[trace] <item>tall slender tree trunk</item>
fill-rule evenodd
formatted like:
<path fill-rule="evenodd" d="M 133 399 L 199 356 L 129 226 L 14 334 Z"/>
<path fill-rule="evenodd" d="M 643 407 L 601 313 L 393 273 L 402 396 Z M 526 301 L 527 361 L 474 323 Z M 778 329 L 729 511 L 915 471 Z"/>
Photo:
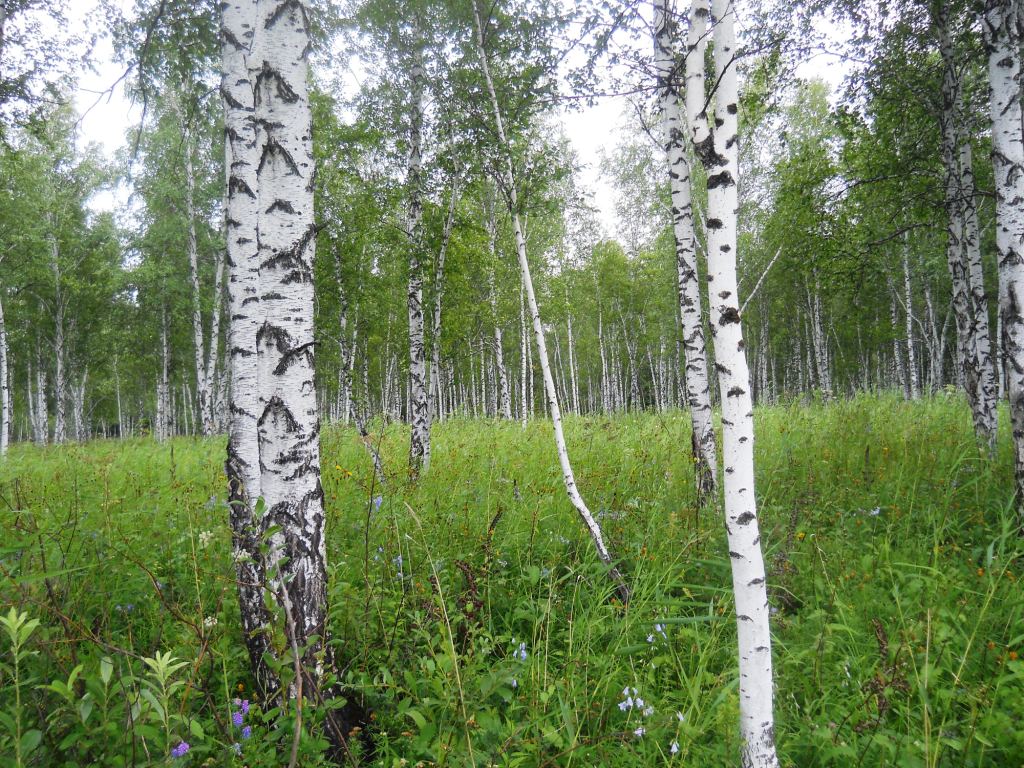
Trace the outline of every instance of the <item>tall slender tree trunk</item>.
<path fill-rule="evenodd" d="M 971 146 L 967 141 L 962 141 L 959 152 L 960 189 L 963 215 L 963 246 L 967 267 L 968 287 L 976 350 L 979 393 L 979 402 L 985 406 L 985 423 L 990 435 L 990 445 L 993 449 L 998 426 L 998 392 L 992 350 L 992 340 L 990 331 L 988 298 L 985 290 L 983 266 L 981 256 L 975 182 Z"/>
<path fill-rule="evenodd" d="M 569 457 L 562 427 L 560 410 L 548 359 L 542 323 L 531 277 L 526 244 L 520 217 L 518 196 L 511 157 L 506 153 L 502 169 L 503 183 L 507 206 L 512 219 L 513 231 L 526 300 L 532 320 L 545 391 L 559 459 L 568 496 L 590 533 L 600 560 L 607 566 L 616 591 L 623 603 L 628 602 L 629 590 L 606 545 L 600 525 L 590 512 L 578 490 Z M 476 29 L 477 51 L 489 96 L 500 146 L 505 153 L 511 151 L 494 85 L 484 44 L 484 27 L 477 1 L 472 0 Z"/>
<path fill-rule="evenodd" d="M 1020 95 L 1021 63 L 1021 37 L 1016 16 L 1017 3 L 1012 0 L 986 0 L 982 25 L 988 60 L 993 145 L 992 149 L 996 194 L 996 241 L 999 276 L 999 303 L 1002 322 L 1002 344 L 1006 362 L 1007 384 L 1014 450 L 1018 516 L 1024 529 L 1024 137 L 1021 130 L 1022 110 Z"/>
<path fill-rule="evenodd" d="M 12 400 L 10 387 L 9 364 L 9 351 L 6 327 L 3 309 L 2 296 L 0 294 L 0 458 L 6 456 L 9 448 L 12 408 Z"/>
<path fill-rule="evenodd" d="M 409 190 L 408 221 L 410 248 L 408 288 L 409 353 L 409 392 L 410 400 L 409 419 L 411 426 L 409 461 L 409 477 L 415 481 L 421 472 L 429 468 L 430 454 L 430 413 L 427 394 L 423 302 L 422 175 L 422 141 L 425 75 L 421 51 L 417 50 L 410 74 L 411 88 L 410 152 L 407 181 Z"/>
<path fill-rule="evenodd" d="M 228 0 L 222 4 L 221 29 L 222 72 L 221 91 L 225 118 L 226 250 L 229 307 L 228 350 L 230 362 L 228 443 L 225 470 L 228 481 L 229 514 L 242 630 L 258 692 L 268 698 L 279 689 L 279 681 L 267 662 L 270 651 L 269 615 L 264 597 L 266 577 L 262 540 L 264 527 L 255 512 L 256 502 L 262 495 L 258 428 L 259 400 L 257 361 L 257 334 L 260 324 L 259 248 L 257 238 L 258 202 L 257 167 L 259 163 L 254 91 L 248 68 L 258 0 Z"/>
<path fill-rule="evenodd" d="M 314 315 L 313 270 L 316 228 L 314 224 L 312 122 L 308 93 L 309 9 L 305 0 L 259 0 L 248 69 L 255 93 L 257 211 L 258 275 L 260 322 L 256 333 L 260 488 L 265 504 L 264 530 L 274 525 L 278 531 L 270 535 L 266 566 L 267 584 L 284 619 L 284 633 L 292 653 L 301 658 L 300 673 L 288 692 L 299 707 L 304 699 L 335 698 L 336 691 L 324 689 L 324 676 L 334 666 L 328 626 L 325 512 L 320 470 L 319 418 L 314 369 Z M 344 711 L 328 715 L 327 731 L 334 750 L 343 750 L 347 729 Z"/>
<path fill-rule="evenodd" d="M 54 281 L 54 363 L 55 367 L 54 386 L 54 395 L 55 417 L 53 442 L 58 445 L 66 441 L 67 435 L 66 403 L 67 399 L 65 325 L 65 300 L 63 288 L 63 278 L 60 266 L 59 247 L 55 232 L 49 235 L 50 265 Z M 54 226 L 52 215 L 49 223 Z"/>
<path fill-rule="evenodd" d="M 746 768 L 778 768 L 774 737 L 772 661 L 764 562 L 761 550 L 754 482 L 754 427 L 750 381 L 743 338 L 736 273 L 738 148 L 738 91 L 734 0 L 713 0 L 714 73 L 717 80 L 713 133 L 703 106 L 693 108 L 690 126 L 696 150 L 707 170 L 708 202 L 707 235 L 709 304 L 722 409 L 725 513 L 738 629 L 740 718 L 743 743 L 741 764 Z M 708 11 L 706 0 L 693 0 L 686 62 L 688 98 L 696 104 L 704 95 L 704 57 Z"/>
<path fill-rule="evenodd" d="M 968 262 L 964 203 L 965 197 L 960 162 L 960 133 L 962 122 L 962 104 L 959 62 L 955 54 L 948 27 L 947 9 L 941 2 L 935 19 L 943 64 L 943 78 L 941 87 L 942 107 L 940 122 L 942 138 L 942 160 L 945 172 L 945 203 L 948 215 L 947 236 L 947 260 L 953 287 L 953 308 L 958 340 L 958 363 L 973 416 L 976 436 L 991 448 L 994 444 L 997 422 L 995 402 L 994 379 L 988 384 L 980 365 L 982 342 L 978 335 L 980 326 L 975 316 L 970 266 Z"/>
<path fill-rule="evenodd" d="M 452 183 L 448 210 L 442 235 L 442 242 L 436 259 L 433 283 L 434 301 L 431 340 L 432 345 L 430 371 L 431 385 L 429 401 L 430 405 L 430 420 L 443 419 L 445 414 L 441 375 L 442 369 L 441 347 L 442 335 L 442 313 L 446 259 L 460 194 L 460 181 L 457 174 Z"/>
<path fill-rule="evenodd" d="M 905 243 L 902 252 L 902 263 L 904 282 L 905 325 L 909 384 L 911 399 L 920 399 L 921 393 L 920 381 L 918 372 L 913 330 L 913 311 L 911 273 L 909 263 L 908 247 Z"/>
<path fill-rule="evenodd" d="M 496 243 L 497 239 L 496 200 L 488 198 L 487 205 L 487 222 L 488 244 L 490 263 L 488 267 L 488 299 L 490 307 L 493 330 L 495 354 L 495 362 L 497 369 L 498 403 L 502 417 L 508 420 L 512 420 L 511 403 L 507 371 L 505 364 L 503 341 L 504 334 L 499 320 L 498 313 L 495 272 L 496 268 L 495 264 L 497 256 Z"/>
<path fill-rule="evenodd" d="M 202 298 L 199 268 L 198 243 L 196 226 L 195 193 L 195 180 L 192 154 L 193 144 L 191 130 L 183 111 L 181 111 L 184 162 L 185 166 L 185 211 L 187 223 L 187 249 L 189 260 L 189 274 L 192 296 L 192 321 L 197 407 L 197 415 L 203 435 L 212 435 L 212 424 L 209 417 L 210 409 L 210 385 L 205 359 L 205 335 L 202 314 Z"/>
<path fill-rule="evenodd" d="M 690 411 L 691 429 L 691 451 L 694 465 L 698 505 L 702 506 L 715 499 L 716 483 L 717 451 L 714 432 L 703 316 L 698 275 L 689 164 L 686 151 L 686 130 L 675 74 L 678 70 L 675 46 L 676 35 L 669 0 L 655 0 L 655 54 L 664 146 L 670 182 L 673 231 L 675 240 L 679 312 L 682 329 L 685 370 L 686 401 Z"/>

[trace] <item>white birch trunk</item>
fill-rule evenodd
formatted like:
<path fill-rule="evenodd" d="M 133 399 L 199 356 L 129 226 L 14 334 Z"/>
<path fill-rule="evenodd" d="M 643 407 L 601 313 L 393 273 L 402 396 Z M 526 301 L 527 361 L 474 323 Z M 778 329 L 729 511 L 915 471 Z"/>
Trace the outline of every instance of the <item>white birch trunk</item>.
<path fill-rule="evenodd" d="M 0 458 L 5 457 L 9 448 L 12 408 L 12 401 L 9 376 L 9 351 L 6 327 L 3 309 L 2 296 L 0 296 Z"/>
<path fill-rule="evenodd" d="M 713 134 L 704 111 L 697 111 L 691 126 L 696 149 L 708 172 L 707 252 L 709 269 L 708 292 L 722 409 L 725 514 L 737 618 L 739 658 L 739 704 L 743 745 L 741 764 L 745 768 L 778 768 L 774 739 L 772 658 L 765 573 L 757 516 L 754 480 L 754 427 L 749 375 L 740 318 L 736 268 L 738 149 L 738 87 L 736 62 L 735 11 L 733 0 L 714 0 L 714 69 L 717 80 Z M 691 11 L 691 45 L 687 54 L 687 86 L 699 88 L 698 94 L 687 94 L 688 98 L 702 98 L 705 34 L 708 12 L 706 0 L 693 0 Z"/>
<path fill-rule="evenodd" d="M 313 267 L 315 240 L 311 114 L 308 95 L 309 10 L 304 0 L 257 0 L 256 24 L 247 68 L 255 94 L 258 273 L 260 323 L 256 333 L 260 488 L 266 507 L 264 527 L 279 526 L 279 532 L 271 536 L 266 569 L 273 597 L 286 616 L 285 633 L 293 647 L 301 648 L 303 684 L 307 697 L 319 688 L 325 668 L 332 666 L 327 624 L 325 519 L 320 472 L 319 420 L 314 376 Z"/>
<path fill-rule="evenodd" d="M 55 417 L 53 442 L 58 445 L 66 441 L 67 433 L 66 402 L 67 398 L 65 332 L 65 309 L 59 255 L 59 246 L 55 234 L 51 233 L 49 240 L 51 263 L 55 289 L 54 300 L 54 354 L 55 362 L 54 393 Z M 50 223 L 53 227 L 53 219 L 51 215 Z"/>
<path fill-rule="evenodd" d="M 225 469 L 228 480 L 228 503 L 241 623 L 253 675 L 260 695 L 271 697 L 280 685 L 264 656 L 270 652 L 269 617 L 264 598 L 266 576 L 262 542 L 262 524 L 255 516 L 255 502 L 262 496 L 258 425 L 257 333 L 260 326 L 257 169 L 260 158 L 257 146 L 255 95 L 248 67 L 258 0 L 228 0 L 222 4 L 221 29 L 222 74 L 221 89 L 225 123 L 225 162 L 226 186 L 225 219 L 229 317 L 227 345 L 229 358 L 228 442 Z"/>
<path fill-rule="evenodd" d="M 913 316 L 912 287 L 908 253 L 906 244 L 902 252 L 902 263 L 904 282 L 905 325 L 909 380 L 911 399 L 920 399 L 921 391 L 914 341 L 913 326 Z"/>
<path fill-rule="evenodd" d="M 977 437 L 990 447 L 994 445 L 996 425 L 995 403 L 989 401 L 989 387 L 985 386 L 979 363 L 979 344 L 965 237 L 964 193 L 960 162 L 960 126 L 962 122 L 960 63 L 956 58 L 949 32 L 945 7 L 940 3 L 936 21 L 943 64 L 941 128 L 942 138 L 942 160 L 945 172 L 945 203 L 948 215 L 947 238 L 947 261 L 953 286 L 953 309 L 958 341 L 958 365 L 972 412 Z M 994 389 L 990 395 L 994 401 Z"/>
<path fill-rule="evenodd" d="M 691 450 L 694 466 L 698 506 L 702 506 L 715 498 L 717 451 L 714 432 L 702 307 L 698 274 L 689 163 L 686 154 L 686 132 L 675 76 L 677 65 L 670 0 L 655 0 L 654 24 L 658 95 L 660 103 L 664 148 L 670 181 L 672 222 L 675 241 L 679 314 L 682 328 L 685 371 L 686 400 L 690 411 L 691 431 Z"/>
<path fill-rule="evenodd" d="M 203 436 L 212 434 L 212 425 L 208 419 L 210 404 L 210 394 L 208 373 L 205 360 L 205 337 L 202 314 L 202 300 L 198 259 L 198 244 L 196 226 L 194 166 L 192 156 L 192 143 L 191 130 L 182 111 L 181 116 L 184 161 L 185 165 L 185 208 L 187 231 L 187 249 L 189 260 L 189 274 L 192 297 L 192 319 L 197 406 L 198 413 L 196 417 L 201 426 Z"/>
<path fill-rule="evenodd" d="M 417 50 L 410 75 L 412 95 L 410 131 L 410 155 L 408 167 L 409 208 L 408 219 L 410 246 L 408 289 L 409 355 L 409 419 L 411 427 L 409 462 L 409 478 L 415 481 L 421 472 L 429 469 L 431 416 L 428 401 L 426 376 L 424 322 L 422 303 L 423 297 L 422 178 L 422 141 L 425 74 L 421 58 L 421 52 Z"/>
<path fill-rule="evenodd" d="M 533 328 L 558 456 L 568 497 L 586 526 L 601 560 L 608 568 L 617 593 L 624 604 L 629 601 L 629 590 L 606 545 L 600 525 L 590 512 L 578 490 L 569 457 L 562 427 L 560 410 L 548 360 L 542 323 L 531 277 L 526 244 L 519 213 L 519 203 L 511 157 L 506 154 L 502 170 L 504 191 L 513 226 L 513 231 L 526 300 L 533 323 Z M 506 153 L 510 149 L 484 45 L 484 28 L 477 1 L 472 0 L 477 36 L 477 51 L 489 96 L 500 146 Z"/>
<path fill-rule="evenodd" d="M 996 241 L 999 275 L 999 302 L 1002 321 L 1002 343 L 1008 379 L 1007 384 L 1014 450 L 1018 516 L 1024 526 L 1024 137 L 1021 130 L 1022 110 L 1019 94 L 1021 73 L 1020 34 L 1015 16 L 1016 3 L 1009 0 L 986 0 L 982 24 L 988 59 L 993 144 L 992 148 L 996 193 Z"/>

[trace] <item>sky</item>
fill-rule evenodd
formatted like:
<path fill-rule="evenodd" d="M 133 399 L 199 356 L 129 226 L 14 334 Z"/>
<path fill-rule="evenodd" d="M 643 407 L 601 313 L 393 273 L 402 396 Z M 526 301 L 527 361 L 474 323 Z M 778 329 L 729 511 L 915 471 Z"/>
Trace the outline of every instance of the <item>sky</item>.
<path fill-rule="evenodd" d="M 92 57 L 93 68 L 81 74 L 75 104 L 81 117 L 79 132 L 79 146 L 95 143 L 111 158 L 125 143 L 127 131 L 138 124 L 142 108 L 126 99 L 122 85 L 115 85 L 124 73 L 124 66 L 114 60 L 114 52 L 109 39 L 100 39 Z M 598 217 L 605 235 L 614 235 L 617 230 L 614 190 L 610 181 L 602 177 L 599 166 L 602 153 L 612 151 L 626 123 L 625 115 L 631 110 L 626 97 L 604 97 L 595 104 L 576 110 L 562 110 L 561 119 L 582 167 L 580 180 L 583 191 L 598 211 Z M 847 69 L 834 57 L 821 56 L 798 67 L 797 76 L 823 78 L 836 93 Z M 73 32 L 88 32 L 88 18 L 96 6 L 96 0 L 72 0 L 69 10 L 69 21 Z M 128 208 L 129 189 L 123 188 L 100 194 L 93 202 L 94 209 L 119 211 Z M 127 10 L 132 0 L 119 0 L 122 7 Z"/>

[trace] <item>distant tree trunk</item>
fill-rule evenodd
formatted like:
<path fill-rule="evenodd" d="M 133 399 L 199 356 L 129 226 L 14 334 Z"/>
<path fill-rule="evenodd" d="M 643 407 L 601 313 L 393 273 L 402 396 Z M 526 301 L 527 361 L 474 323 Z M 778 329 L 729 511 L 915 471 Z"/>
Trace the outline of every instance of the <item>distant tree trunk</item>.
<path fill-rule="evenodd" d="M 921 393 L 920 382 L 918 373 L 913 331 L 913 312 L 911 276 L 909 264 L 909 258 L 906 244 L 902 252 L 902 263 L 904 282 L 905 325 L 909 384 L 911 399 L 920 399 Z"/>
<path fill-rule="evenodd" d="M 258 192 L 257 166 L 260 160 L 256 136 L 255 96 L 248 66 L 258 0 L 228 0 L 222 4 L 221 29 L 222 74 L 221 91 L 225 117 L 226 249 L 229 311 L 228 350 L 230 362 L 228 443 L 225 470 L 228 481 L 229 515 L 242 630 L 258 695 L 270 697 L 279 689 L 279 680 L 266 661 L 270 652 L 269 617 L 264 598 L 266 578 L 262 539 L 262 522 L 256 518 L 255 505 L 262 495 L 258 427 L 259 401 L 256 338 L 260 327 L 259 249 L 257 240 Z"/>
<path fill-rule="evenodd" d="M 248 69 L 255 93 L 258 219 L 257 223 L 261 320 L 256 336 L 259 412 L 258 416 L 260 488 L 265 504 L 263 530 L 276 526 L 277 532 L 270 535 L 266 561 L 267 585 L 285 619 L 284 633 L 292 652 L 301 658 L 301 677 L 293 682 L 289 694 L 301 706 L 302 699 L 333 698 L 335 693 L 324 689 L 324 675 L 333 668 L 333 653 L 328 630 L 325 512 L 320 469 L 319 419 L 314 370 L 314 324 L 313 266 L 316 235 L 313 193 L 314 164 L 311 137 L 311 114 L 308 94 L 309 8 L 304 0 L 259 0 Z M 326 732 L 335 750 L 342 750 L 348 729 L 330 714 Z"/>
<path fill-rule="evenodd" d="M 202 300 L 198 256 L 198 243 L 196 227 L 195 190 L 195 179 L 192 155 L 193 143 L 190 129 L 187 118 L 181 113 L 182 134 L 185 169 L 185 212 L 187 223 L 187 247 L 192 298 L 192 325 L 196 378 L 197 418 L 200 424 L 203 436 L 212 434 L 212 421 L 210 417 L 210 384 L 205 359 L 205 335 L 202 314 Z"/>
<path fill-rule="evenodd" d="M 707 237 L 709 303 L 722 408 L 725 512 L 738 633 L 739 667 L 739 702 L 743 748 L 741 764 L 748 768 L 778 768 L 774 737 L 772 660 L 768 604 L 754 488 L 754 426 L 749 374 L 742 331 L 736 273 L 738 149 L 737 135 L 738 91 L 734 0 L 713 0 L 714 73 L 717 80 L 713 133 L 703 106 L 692 108 L 690 126 L 696 150 L 707 171 L 708 200 Z M 708 10 L 706 0 L 693 0 L 686 62 L 688 99 L 704 101 L 704 59 Z"/>
<path fill-rule="evenodd" d="M 1014 446 L 1018 515 L 1024 527 L 1024 137 L 1021 132 L 1022 110 L 1020 97 L 1021 59 L 1020 48 L 1021 38 L 1014 13 L 1017 4 L 1008 0 L 986 0 L 982 24 L 988 60 L 993 145 L 992 149 L 996 194 L 996 242 L 999 271 L 999 300 L 1002 323 L 1002 343 L 1008 379 L 1007 385 Z"/>
<path fill-rule="evenodd" d="M 66 364 L 65 325 L 65 301 L 59 255 L 59 246 L 55 234 L 51 233 L 49 240 L 51 263 L 55 289 L 54 298 L 54 351 L 55 367 L 54 390 L 55 419 L 53 440 L 56 445 L 65 442 L 67 435 L 66 402 L 67 396 L 67 388 L 65 368 Z M 50 223 L 53 227 L 53 219 L 51 215 Z"/>
<path fill-rule="evenodd" d="M 459 199 L 460 183 L 457 174 L 452 183 L 449 205 L 442 236 L 442 241 L 435 264 L 433 287 L 434 291 L 434 300 L 431 341 L 432 347 L 430 373 L 431 381 L 430 398 L 431 421 L 445 418 L 444 402 L 441 378 L 442 364 L 441 353 L 442 319 L 442 306 L 444 290 L 445 263 Z"/>
<path fill-rule="evenodd" d="M 86 367 L 82 374 L 80 381 L 72 385 L 72 419 L 74 434 L 74 438 L 76 442 L 81 442 L 86 440 L 88 436 L 88 431 L 85 419 L 85 394 L 88 375 L 88 367 Z"/>
<path fill-rule="evenodd" d="M 209 347 L 204 368 L 206 380 L 208 404 L 206 412 L 203 416 L 204 422 L 204 434 L 211 435 L 217 431 L 217 419 L 218 387 L 216 383 L 218 379 L 218 363 L 220 359 L 220 339 L 221 323 L 224 305 L 224 287 L 225 257 L 223 252 L 218 252 L 215 263 L 214 300 L 210 325 L 211 329 Z"/>
<path fill-rule="evenodd" d="M 408 217 L 410 248 L 408 287 L 410 424 L 411 428 L 409 460 L 409 476 L 414 482 L 421 472 L 429 468 L 430 454 L 430 410 L 428 404 L 425 359 L 424 321 L 422 304 L 423 294 L 422 179 L 422 140 L 425 74 L 420 54 L 417 50 L 410 75 L 411 87 L 410 153 L 407 180 L 409 192 Z"/>
<path fill-rule="evenodd" d="M 682 329 L 685 370 L 686 401 L 689 407 L 691 424 L 691 449 L 695 473 L 698 505 L 702 506 L 714 500 L 716 488 L 717 451 L 714 432 L 703 316 L 698 275 L 689 164 L 686 154 L 686 131 L 675 74 L 677 70 L 674 27 L 669 0 L 655 0 L 655 53 L 664 147 L 671 189 L 671 209 L 675 241 L 679 311 Z"/>
<path fill-rule="evenodd" d="M 497 299 L 495 283 L 495 272 L 497 228 L 495 205 L 496 200 L 488 199 L 487 222 L 488 244 L 490 260 L 488 268 L 488 297 L 491 313 L 493 328 L 495 355 L 495 361 L 497 369 L 498 400 L 501 416 L 508 420 L 512 420 L 511 405 L 511 398 L 503 347 L 503 332 L 498 315 Z"/>
<path fill-rule="evenodd" d="M 993 447 L 998 427 L 998 392 L 992 353 L 992 340 L 990 330 L 988 298 L 985 291 L 984 276 L 980 247 L 980 238 L 971 147 L 967 141 L 962 141 L 959 152 L 960 188 L 963 216 L 963 248 L 967 265 L 968 287 L 976 350 L 979 385 L 979 400 L 987 409 L 985 419 L 989 429 Z"/>
<path fill-rule="evenodd" d="M 12 409 L 9 370 L 9 351 L 6 327 L 3 309 L 2 296 L 0 296 L 0 458 L 6 456 L 9 448 Z"/>
<path fill-rule="evenodd" d="M 567 315 L 567 328 L 568 362 L 570 371 L 571 391 L 572 398 L 571 400 L 573 412 L 579 415 L 580 411 L 579 388 L 576 356 L 575 353 L 575 342 L 573 332 L 571 306 L 568 301 L 568 286 L 566 286 L 566 302 L 570 309 Z"/>
<path fill-rule="evenodd" d="M 520 353 L 521 365 L 520 370 L 521 380 L 520 412 L 522 428 L 526 428 L 529 415 L 529 408 L 527 386 L 528 369 L 532 366 L 532 358 L 529 351 L 526 321 L 525 302 L 525 291 L 521 282 L 520 289 Z"/>
<path fill-rule="evenodd" d="M 531 277 L 526 244 L 520 218 L 518 195 L 511 157 L 506 154 L 502 169 L 503 190 L 513 226 L 513 231 L 526 300 L 532 320 L 545 391 L 554 433 L 557 451 L 568 496 L 590 533 L 600 559 L 609 569 L 609 574 L 622 603 L 628 602 L 629 590 L 606 545 L 600 525 L 590 512 L 578 490 L 569 458 L 562 427 L 560 410 L 548 359 L 542 323 Z M 484 45 L 484 27 L 477 2 L 473 0 L 473 8 L 476 26 L 476 45 L 481 67 L 489 96 L 500 146 L 507 153 L 510 148 Z"/>
<path fill-rule="evenodd" d="M 962 374 L 967 397 L 972 410 L 976 436 L 991 448 L 994 444 L 997 422 L 993 389 L 985 385 L 980 363 L 979 326 L 975 317 L 965 236 L 964 191 L 960 163 L 960 126 L 962 122 L 961 86 L 959 72 L 961 63 L 955 54 L 949 32 L 946 7 L 940 3 L 936 21 L 943 64 L 941 125 L 942 141 L 942 160 L 945 172 L 945 203 L 948 215 L 947 234 L 947 260 L 953 287 L 953 308 L 958 340 L 958 365 Z"/>

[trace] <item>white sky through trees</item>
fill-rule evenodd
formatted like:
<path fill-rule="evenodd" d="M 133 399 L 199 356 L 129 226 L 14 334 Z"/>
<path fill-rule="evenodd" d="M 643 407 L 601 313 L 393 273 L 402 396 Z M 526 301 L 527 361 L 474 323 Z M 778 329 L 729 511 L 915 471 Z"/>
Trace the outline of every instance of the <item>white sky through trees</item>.
<path fill-rule="evenodd" d="M 627 120 L 634 122 L 633 110 L 626 96 L 600 97 L 592 106 L 559 110 L 559 118 L 582 166 L 579 180 L 582 192 L 598 210 L 604 236 L 614 236 L 617 231 L 614 184 L 600 170 L 601 156 L 612 152 L 626 130 Z M 141 105 L 131 102 L 125 95 L 124 86 L 129 77 L 119 81 L 125 74 L 125 66 L 116 60 L 110 39 L 105 36 L 98 41 L 89 61 L 91 68 L 83 68 L 75 96 L 76 110 L 80 116 L 79 143 L 83 146 L 93 143 L 100 145 L 110 159 L 125 144 L 128 131 L 137 125 L 142 113 Z M 821 55 L 797 68 L 797 75 L 804 78 L 816 77 L 825 80 L 834 95 L 848 69 L 838 57 Z M 100 31 L 89 27 L 95 23 L 97 0 L 70 0 L 68 14 L 72 35 L 95 33 Z M 99 194 L 93 201 L 94 210 L 113 210 L 128 204 L 129 189 L 123 188 Z M 118 0 L 124 12 L 131 12 L 132 0 Z"/>

